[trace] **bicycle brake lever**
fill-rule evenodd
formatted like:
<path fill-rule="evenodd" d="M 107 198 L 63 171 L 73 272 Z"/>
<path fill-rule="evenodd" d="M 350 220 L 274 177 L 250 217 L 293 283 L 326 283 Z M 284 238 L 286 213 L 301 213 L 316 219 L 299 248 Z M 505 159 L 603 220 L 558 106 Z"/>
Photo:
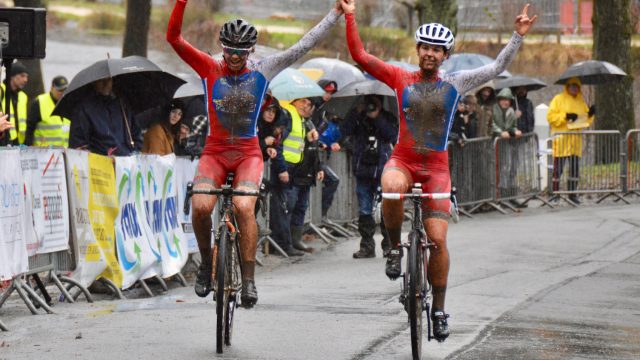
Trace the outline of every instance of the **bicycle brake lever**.
<path fill-rule="evenodd" d="M 185 200 L 184 205 L 183 212 L 185 215 L 189 215 L 190 211 L 190 200 L 192 195 L 193 187 L 193 183 L 188 181 L 187 186 L 187 190 L 185 194 Z"/>

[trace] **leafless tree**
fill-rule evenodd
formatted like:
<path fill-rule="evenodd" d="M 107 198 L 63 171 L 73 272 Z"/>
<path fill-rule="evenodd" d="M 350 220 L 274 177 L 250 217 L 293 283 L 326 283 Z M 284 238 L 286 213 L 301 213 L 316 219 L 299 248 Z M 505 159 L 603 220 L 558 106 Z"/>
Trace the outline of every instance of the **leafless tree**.
<path fill-rule="evenodd" d="M 594 31 L 593 59 L 609 62 L 621 68 L 628 74 L 632 75 L 631 42 L 631 37 L 633 29 L 630 0 L 612 0 L 608 1 L 594 1 L 594 11 L 592 20 Z M 633 80 L 630 76 L 621 81 L 596 86 L 595 99 L 597 107 L 597 115 L 595 127 L 599 129 L 619 130 L 624 134 L 629 129 L 634 127 L 633 86 Z"/>
<path fill-rule="evenodd" d="M 147 55 L 148 39 L 151 11 L 151 0 L 127 0 L 127 7 L 126 24 L 122 56 L 138 55 L 146 57 Z"/>

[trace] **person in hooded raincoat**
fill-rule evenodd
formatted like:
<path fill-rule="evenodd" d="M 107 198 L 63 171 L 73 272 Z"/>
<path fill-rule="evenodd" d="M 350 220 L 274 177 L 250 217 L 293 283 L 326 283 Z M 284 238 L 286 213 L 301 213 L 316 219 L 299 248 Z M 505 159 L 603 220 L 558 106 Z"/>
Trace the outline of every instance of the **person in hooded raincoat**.
<path fill-rule="evenodd" d="M 583 97 L 581 90 L 581 81 L 577 78 L 571 78 L 566 83 L 563 91 L 554 97 L 550 104 L 547 116 L 552 136 L 557 133 L 574 132 L 577 134 L 565 134 L 554 136 L 553 145 L 553 155 L 554 159 L 553 168 L 553 190 L 558 192 L 559 186 L 560 178 L 566 165 L 569 165 L 569 175 L 566 188 L 570 191 L 576 191 L 578 186 L 579 174 L 579 161 L 582 154 L 582 137 L 580 134 L 583 128 L 570 128 L 569 125 L 578 120 L 578 117 L 587 116 L 587 122 L 589 126 L 594 122 L 595 106 L 589 107 Z M 572 193 L 568 198 L 576 204 L 580 203 L 576 194 Z"/>

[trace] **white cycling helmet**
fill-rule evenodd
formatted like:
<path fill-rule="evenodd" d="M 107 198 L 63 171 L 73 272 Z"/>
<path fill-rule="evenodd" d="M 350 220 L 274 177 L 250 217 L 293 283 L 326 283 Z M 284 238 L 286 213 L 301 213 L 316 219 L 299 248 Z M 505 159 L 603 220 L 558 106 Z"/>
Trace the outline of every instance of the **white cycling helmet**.
<path fill-rule="evenodd" d="M 447 52 L 449 52 L 453 49 L 455 41 L 454 36 L 451 30 L 441 24 L 437 23 L 428 23 L 420 26 L 417 30 L 415 34 L 415 39 L 417 43 L 424 43 L 434 45 L 440 45 L 444 47 Z"/>

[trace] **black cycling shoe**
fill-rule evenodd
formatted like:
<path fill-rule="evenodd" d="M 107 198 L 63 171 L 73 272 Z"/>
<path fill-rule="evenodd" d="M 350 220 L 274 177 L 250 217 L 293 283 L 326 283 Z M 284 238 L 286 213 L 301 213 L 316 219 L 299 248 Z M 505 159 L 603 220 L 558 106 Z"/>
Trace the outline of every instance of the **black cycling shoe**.
<path fill-rule="evenodd" d="M 194 285 L 195 293 L 200 297 L 206 297 L 211 291 L 211 278 L 212 274 L 211 265 L 206 264 L 202 262 L 199 267 L 196 277 L 195 286 Z"/>
<path fill-rule="evenodd" d="M 258 299 L 257 289 L 256 289 L 254 280 L 250 280 L 246 279 L 247 280 L 243 280 L 241 296 L 241 306 L 245 308 L 251 308 L 257 303 Z"/>
<path fill-rule="evenodd" d="M 386 263 L 386 274 L 390 280 L 394 280 L 398 278 L 401 274 L 401 269 L 402 249 L 392 249 L 389 253 Z"/>
<path fill-rule="evenodd" d="M 432 316 L 434 338 L 439 342 L 443 342 L 450 334 L 448 326 L 447 319 L 450 316 L 441 311 L 435 311 Z"/>

